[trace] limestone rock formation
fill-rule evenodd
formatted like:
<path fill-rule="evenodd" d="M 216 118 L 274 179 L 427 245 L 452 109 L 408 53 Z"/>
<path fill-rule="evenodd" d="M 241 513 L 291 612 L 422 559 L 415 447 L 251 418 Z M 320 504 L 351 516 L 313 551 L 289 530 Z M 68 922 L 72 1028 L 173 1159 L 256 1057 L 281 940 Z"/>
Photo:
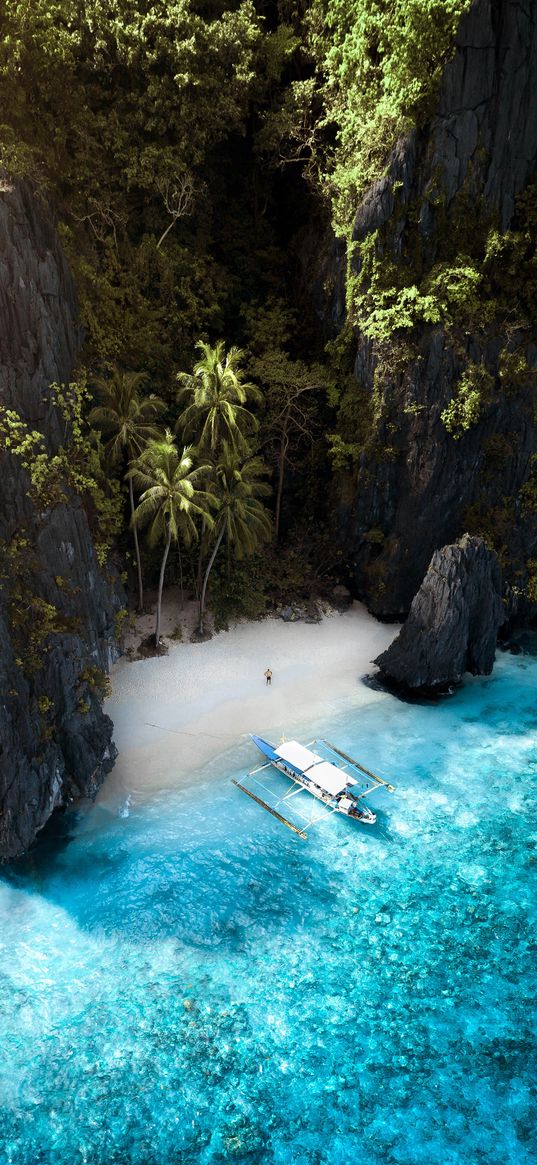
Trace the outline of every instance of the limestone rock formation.
<path fill-rule="evenodd" d="M 0 447 L 0 860 L 11 858 L 27 848 L 56 807 L 82 795 L 92 795 L 113 763 L 112 723 L 102 710 L 97 688 L 115 653 L 114 616 L 121 604 L 120 592 L 99 568 L 85 512 L 78 498 L 41 513 L 28 496 L 29 479 L 18 458 Z M 0 193 L 0 406 L 17 412 L 31 427 L 44 435 L 49 453 L 54 454 L 62 437 L 62 422 L 48 388 L 53 382 L 68 383 L 80 343 L 74 287 L 49 215 L 27 187 L 3 181 Z M 61 631 L 46 637 L 40 647 L 40 667 L 28 666 L 32 635 L 39 630 L 39 611 L 56 610 Z M 19 555 L 13 553 L 18 540 L 25 539 Z"/>
<path fill-rule="evenodd" d="M 482 539 L 465 535 L 456 543 L 435 552 L 424 580 L 412 603 L 408 618 L 394 642 L 374 661 L 385 676 L 404 688 L 434 690 L 460 682 L 465 672 L 488 675 L 492 671 L 498 630 L 506 618 L 501 598 L 502 579 L 497 556 L 489 550 Z"/>
<path fill-rule="evenodd" d="M 537 367 L 537 333 L 516 334 L 516 311 L 494 313 L 492 291 L 485 277 L 479 291 L 484 307 L 471 321 L 468 310 L 456 334 L 442 323 L 417 325 L 400 333 L 400 357 L 394 358 L 395 345 L 371 339 L 357 331 L 355 376 L 364 400 L 372 402 L 367 423 L 371 432 L 375 412 L 379 423 L 353 470 L 340 475 L 336 485 L 342 542 L 351 565 L 354 591 L 379 617 L 397 619 L 407 613 L 434 550 L 460 536 L 469 526 L 475 533 L 490 533 L 506 550 L 512 573 L 507 579 L 519 593 L 525 582 L 527 562 L 537 556 L 537 522 L 520 493 L 530 474 L 536 446 L 534 387 L 500 379 L 501 355 L 513 342 L 531 367 Z M 370 188 L 357 211 L 353 238 L 358 244 L 376 234 L 376 253 L 399 266 L 403 282 L 411 283 L 444 262 L 464 265 L 476 231 L 483 231 L 483 251 L 488 231 L 520 230 L 515 198 L 534 182 L 537 169 L 537 7 L 512 0 L 475 0 L 460 26 L 454 59 L 447 65 L 435 114 L 426 125 L 399 142 L 384 176 Z M 470 362 L 490 375 L 490 400 L 485 400 L 478 420 L 455 439 L 440 420 Z M 344 439 L 354 441 L 349 426 Z"/>

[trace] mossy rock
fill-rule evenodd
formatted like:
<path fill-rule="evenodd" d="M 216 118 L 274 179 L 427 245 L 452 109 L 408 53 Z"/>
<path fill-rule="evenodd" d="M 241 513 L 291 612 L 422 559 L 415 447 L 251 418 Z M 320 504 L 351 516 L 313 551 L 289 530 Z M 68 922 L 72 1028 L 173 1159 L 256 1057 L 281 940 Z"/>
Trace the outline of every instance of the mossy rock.
<path fill-rule="evenodd" d="M 205 630 L 201 631 L 199 627 L 195 629 L 191 634 L 190 638 L 190 642 L 195 643 L 208 642 L 213 636 L 213 632 L 210 628 L 206 626 Z"/>
<path fill-rule="evenodd" d="M 169 654 L 169 646 L 161 638 L 157 647 L 155 640 L 155 635 L 152 633 L 141 641 L 138 647 L 138 658 L 149 658 L 157 656 L 164 656 Z"/>

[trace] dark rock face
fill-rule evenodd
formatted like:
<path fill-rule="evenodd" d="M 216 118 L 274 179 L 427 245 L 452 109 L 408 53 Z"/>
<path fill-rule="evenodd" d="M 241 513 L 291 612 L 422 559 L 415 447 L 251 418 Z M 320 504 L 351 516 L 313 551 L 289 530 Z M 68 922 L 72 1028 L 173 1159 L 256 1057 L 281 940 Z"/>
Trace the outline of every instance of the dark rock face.
<path fill-rule="evenodd" d="M 120 592 L 105 578 L 97 561 L 85 513 L 77 497 L 47 512 L 38 512 L 28 496 L 29 479 L 19 460 L 0 448 L 0 548 L 4 577 L 0 583 L 0 860 L 11 858 L 25 850 L 56 807 L 83 795 L 92 796 L 115 760 L 111 720 L 103 713 L 95 684 L 84 680 L 87 668 L 106 673 L 115 654 L 114 615 L 121 605 Z M 68 383 L 80 343 L 73 283 L 49 216 L 24 185 L 13 188 L 4 180 L 0 194 L 0 405 L 16 411 L 30 426 L 44 434 L 49 452 L 54 453 L 62 438 L 62 422 L 48 391 L 51 382 Z M 23 601 L 27 592 L 55 608 L 63 631 L 51 635 L 43 646 L 41 666 L 34 670 L 26 668 L 25 631 L 14 634 L 10 607 L 14 595 Z M 30 568 L 23 582 L 13 577 L 13 560 L 8 556 L 15 536 L 23 534 L 28 540 Z"/>
<path fill-rule="evenodd" d="M 498 538 L 514 568 L 508 580 L 516 591 L 525 581 L 525 563 L 537 555 L 537 522 L 520 499 L 520 490 L 528 477 L 537 443 L 532 388 L 501 392 L 498 377 L 499 352 L 509 344 L 509 320 L 483 325 L 459 331 L 455 341 L 443 325 L 420 325 L 404 336 L 408 350 L 403 365 L 382 373 L 387 348 L 359 334 L 354 375 L 366 398 L 382 395 L 382 410 L 374 448 L 365 448 L 355 472 L 340 475 L 337 485 L 341 536 L 351 564 L 354 592 L 384 619 L 404 617 L 435 549 L 459 537 L 469 526 L 477 532 L 486 530 L 479 516 L 484 509 L 499 530 Z M 478 208 L 477 219 L 486 230 L 487 217 L 502 231 L 516 224 L 515 198 L 536 176 L 537 158 L 537 7 L 512 0 L 477 0 L 461 22 L 454 59 L 447 65 L 435 115 L 424 128 L 398 143 L 385 176 L 370 188 L 357 211 L 353 237 L 360 242 L 379 229 L 391 261 L 408 263 L 417 250 L 429 270 L 438 259 L 439 240 L 459 232 L 472 208 Z M 494 392 L 479 421 L 455 441 L 440 420 L 469 361 L 492 372 Z M 525 334 L 523 341 L 528 365 L 537 366 L 537 336 Z"/>
<path fill-rule="evenodd" d="M 465 535 L 460 541 L 435 552 L 424 580 L 412 603 L 408 618 L 394 642 L 374 661 L 387 678 L 406 688 L 434 690 L 460 681 L 465 673 L 488 675 L 492 671 L 498 630 L 506 617 L 501 597 L 502 581 L 497 555 L 489 550 L 482 539 Z"/>

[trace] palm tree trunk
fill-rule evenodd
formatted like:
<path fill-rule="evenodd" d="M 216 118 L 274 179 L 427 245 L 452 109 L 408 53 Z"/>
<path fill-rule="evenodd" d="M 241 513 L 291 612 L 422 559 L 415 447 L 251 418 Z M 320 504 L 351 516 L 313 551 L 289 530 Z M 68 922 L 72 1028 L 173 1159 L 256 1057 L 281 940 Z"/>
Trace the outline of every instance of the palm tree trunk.
<path fill-rule="evenodd" d="M 288 415 L 285 419 L 281 437 L 280 449 L 278 482 L 276 500 L 274 525 L 275 541 L 277 541 L 279 536 L 279 531 L 281 507 L 286 460 L 289 442 L 287 425 L 288 421 Z"/>
<path fill-rule="evenodd" d="M 205 535 L 205 525 L 203 522 L 200 539 L 197 571 L 195 583 L 195 588 L 196 596 L 199 602 L 201 592 L 202 580 L 202 570 Z"/>
<path fill-rule="evenodd" d="M 139 597 L 138 598 L 138 610 L 140 614 L 143 610 L 143 587 L 140 552 L 137 527 L 132 519 L 131 525 L 132 523 L 137 568 Z M 132 478 L 129 478 L 129 489 L 131 513 L 131 518 L 134 519 L 135 506 L 134 505 L 134 494 Z"/>
<path fill-rule="evenodd" d="M 194 582 L 195 595 L 199 603 L 203 577 L 203 566 L 204 554 L 207 547 L 207 543 L 209 540 L 206 525 L 203 521 L 199 546 L 200 546 L 198 558 L 197 573 Z"/>
<path fill-rule="evenodd" d="M 171 542 L 171 531 L 169 528 L 168 536 L 161 565 L 159 581 L 157 608 L 157 613 L 155 637 L 155 644 L 158 651 L 160 639 L 161 607 L 164 575 L 168 556 Z"/>
<path fill-rule="evenodd" d="M 180 547 L 178 547 L 179 566 L 180 576 L 181 607 L 182 611 L 184 607 L 184 595 L 183 574 L 183 570 L 182 557 Z"/>
<path fill-rule="evenodd" d="M 199 630 L 202 635 L 204 632 L 204 626 L 203 622 L 204 616 L 206 591 L 209 577 L 217 553 L 224 534 L 225 526 L 223 522 L 206 569 L 201 592 L 199 604 Z"/>

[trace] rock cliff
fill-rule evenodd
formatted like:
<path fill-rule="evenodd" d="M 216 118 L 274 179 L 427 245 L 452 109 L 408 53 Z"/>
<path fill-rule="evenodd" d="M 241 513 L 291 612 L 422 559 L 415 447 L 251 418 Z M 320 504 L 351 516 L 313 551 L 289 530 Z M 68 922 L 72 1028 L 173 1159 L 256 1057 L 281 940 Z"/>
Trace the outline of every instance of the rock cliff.
<path fill-rule="evenodd" d="M 537 153 L 537 8 L 514 0 L 477 0 L 461 22 L 454 58 L 446 67 L 434 117 L 399 142 L 384 176 L 369 189 L 356 213 L 354 275 L 363 277 L 363 243 L 370 239 L 380 262 L 390 265 L 400 286 L 445 296 L 439 316 L 451 314 L 451 321 L 423 322 L 394 332 L 391 343 L 360 331 L 360 301 L 354 327 L 355 375 L 368 420 L 354 426 L 346 420 L 344 438 L 362 447 L 353 469 L 340 474 L 337 483 L 341 536 L 348 555 L 354 589 L 381 618 L 401 618 L 408 610 L 434 550 L 460 536 L 465 529 L 484 536 L 502 552 L 507 583 L 522 595 L 537 551 L 537 522 L 528 487 L 536 445 L 534 408 L 537 358 L 535 324 L 528 326 L 527 261 L 535 263 L 535 224 Z M 471 422 L 457 433 L 448 430 L 440 417 L 463 390 L 469 368 L 484 390 Z M 475 295 L 463 283 L 475 278 Z M 362 282 L 360 295 L 367 298 L 368 286 Z"/>
<path fill-rule="evenodd" d="M 489 550 L 482 539 L 465 535 L 455 544 L 444 547 L 434 553 L 426 575 L 411 605 L 409 616 L 394 642 L 374 661 L 385 676 L 404 688 L 434 690 L 459 682 L 466 671 L 474 675 L 491 673 L 493 667 L 498 629 L 505 620 L 505 610 L 501 600 L 502 578 L 497 556 Z"/>
<path fill-rule="evenodd" d="M 83 795 L 92 795 L 113 763 L 112 724 L 101 708 L 100 693 L 114 650 L 114 615 L 121 604 L 119 591 L 99 568 L 83 504 L 74 496 L 48 510 L 41 510 L 29 497 L 29 477 L 19 458 L 8 453 L 5 435 L 0 462 L 0 860 L 10 858 L 25 850 L 56 807 Z M 69 383 L 80 342 L 74 287 L 49 215 L 26 186 L 3 181 L 0 196 L 0 406 L 13 411 L 33 430 L 42 433 L 51 456 L 62 440 L 64 423 L 49 392 L 52 382 Z"/>

